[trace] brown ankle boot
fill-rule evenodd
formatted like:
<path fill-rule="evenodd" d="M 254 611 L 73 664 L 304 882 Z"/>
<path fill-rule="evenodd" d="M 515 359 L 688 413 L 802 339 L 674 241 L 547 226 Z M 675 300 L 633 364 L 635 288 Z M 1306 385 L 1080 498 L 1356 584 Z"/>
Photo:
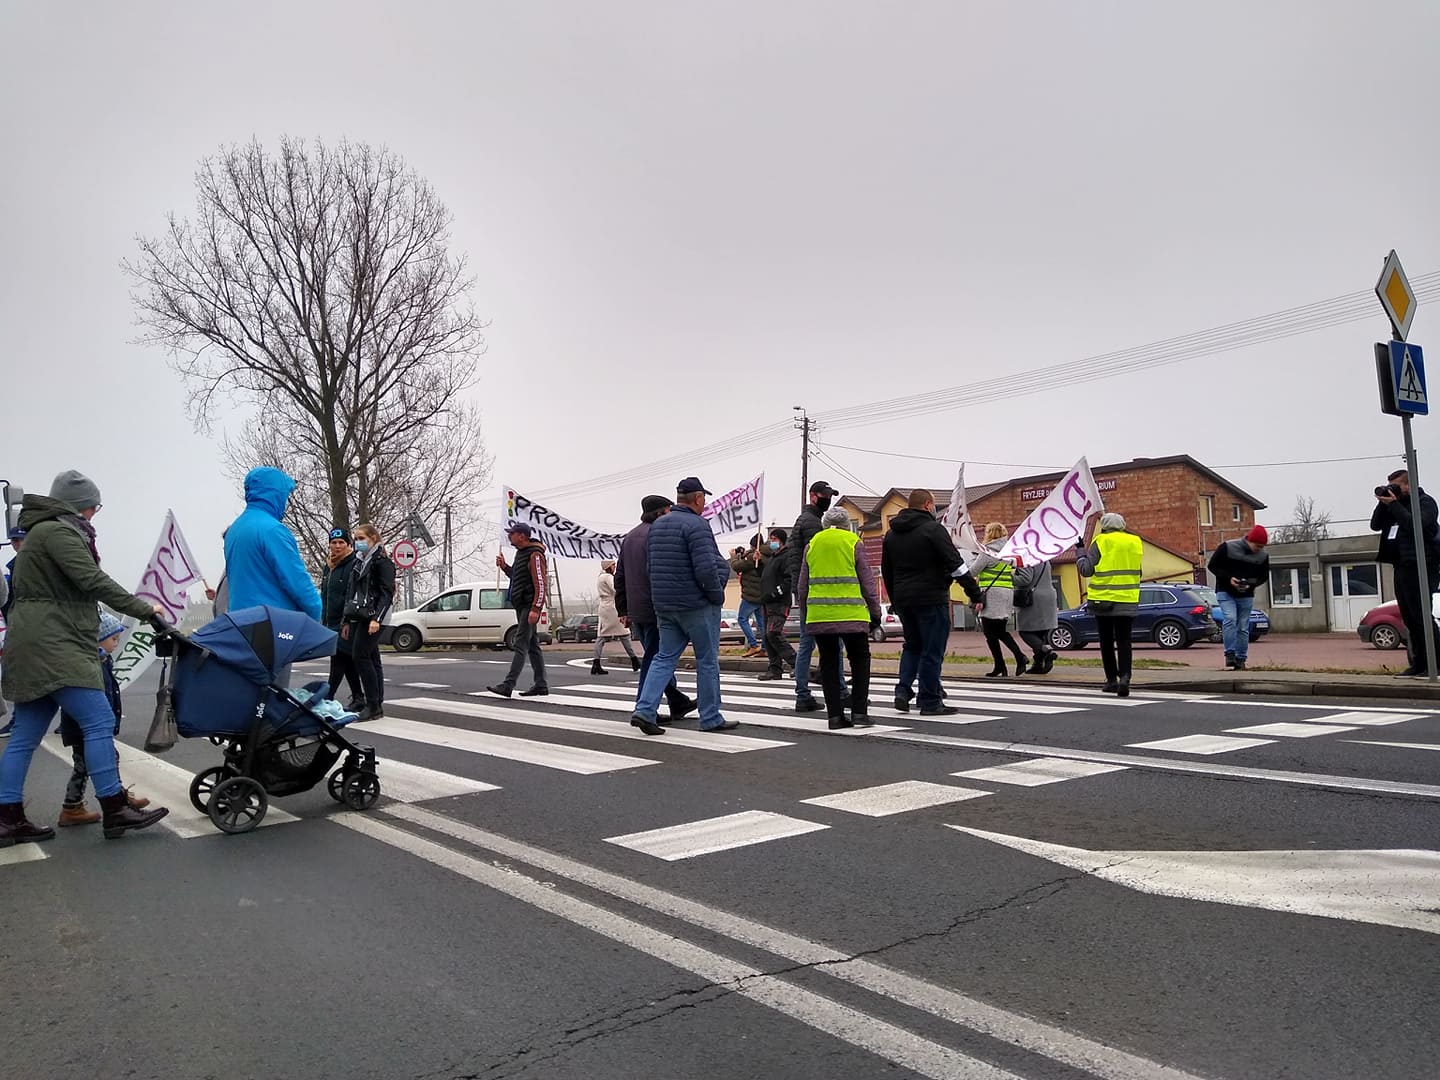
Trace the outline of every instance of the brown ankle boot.
<path fill-rule="evenodd" d="M 19 842 L 34 842 L 54 839 L 55 833 L 54 828 L 36 826 L 25 817 L 23 803 L 0 804 L 0 848 L 7 847 Z"/>
<path fill-rule="evenodd" d="M 57 821 L 57 826 L 64 827 L 94 824 L 100 821 L 101 817 L 99 812 L 87 810 L 86 804 L 82 801 L 74 804 L 68 803 L 62 804 L 62 810 Z"/>
<path fill-rule="evenodd" d="M 126 794 L 123 790 L 112 795 L 98 797 L 103 813 L 103 832 L 106 839 L 112 839 L 122 837 L 126 831 L 144 829 L 164 818 L 168 813 L 168 809 L 163 807 L 147 811 L 136 810 L 130 806 L 127 800 Z"/>
<path fill-rule="evenodd" d="M 135 795 L 130 787 L 127 786 L 124 790 L 128 805 L 133 809 L 138 810 L 142 810 L 150 805 L 150 800 L 145 797 Z"/>

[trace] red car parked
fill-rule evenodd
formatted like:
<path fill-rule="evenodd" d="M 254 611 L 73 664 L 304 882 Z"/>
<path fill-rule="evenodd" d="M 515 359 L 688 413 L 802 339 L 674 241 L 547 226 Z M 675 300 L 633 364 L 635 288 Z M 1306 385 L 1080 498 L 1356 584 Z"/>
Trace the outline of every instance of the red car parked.
<path fill-rule="evenodd" d="M 1381 650 L 1392 650 L 1398 648 L 1405 640 L 1405 628 L 1395 601 L 1390 601 L 1370 610 L 1362 618 L 1357 627 L 1357 633 L 1361 640 Z M 1432 613 L 1440 613 L 1440 593 L 1432 595 Z"/>

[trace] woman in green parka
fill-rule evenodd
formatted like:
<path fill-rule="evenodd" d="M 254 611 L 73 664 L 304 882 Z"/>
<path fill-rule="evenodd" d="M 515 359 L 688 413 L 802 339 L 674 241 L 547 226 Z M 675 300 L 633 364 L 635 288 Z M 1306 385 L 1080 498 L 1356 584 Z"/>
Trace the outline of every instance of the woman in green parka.
<path fill-rule="evenodd" d="M 103 811 L 104 837 L 117 838 L 128 830 L 144 828 L 167 816 L 167 808 L 136 810 L 129 804 L 120 782 L 113 733 L 115 717 L 103 688 L 102 672 L 95 645 L 98 623 L 97 602 L 142 620 L 166 611 L 133 595 L 100 570 L 92 518 L 102 505 L 97 485 L 74 469 L 56 476 L 48 497 L 26 495 L 19 520 L 28 535 L 16 562 L 11 584 L 14 596 L 9 618 L 2 695 L 15 702 L 13 735 L 0 762 L 0 846 L 52 838 L 55 830 L 30 823 L 23 812 L 23 785 L 34 752 L 58 710 L 63 708 L 82 728 L 86 766 Z"/>

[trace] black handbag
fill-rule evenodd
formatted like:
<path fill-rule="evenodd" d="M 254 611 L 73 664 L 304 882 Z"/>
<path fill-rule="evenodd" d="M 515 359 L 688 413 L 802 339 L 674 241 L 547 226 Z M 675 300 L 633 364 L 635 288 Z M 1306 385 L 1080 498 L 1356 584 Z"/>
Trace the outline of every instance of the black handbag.
<path fill-rule="evenodd" d="M 1013 589 L 1013 594 L 1012 601 L 1014 606 L 1018 608 L 1027 608 L 1032 606 L 1034 601 L 1034 591 L 1033 587 L 1016 585 Z"/>

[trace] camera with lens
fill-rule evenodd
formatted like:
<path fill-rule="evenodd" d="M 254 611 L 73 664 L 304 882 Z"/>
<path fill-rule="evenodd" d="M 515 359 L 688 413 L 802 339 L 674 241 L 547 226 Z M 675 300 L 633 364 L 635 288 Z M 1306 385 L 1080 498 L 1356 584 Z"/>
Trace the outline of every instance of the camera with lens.
<path fill-rule="evenodd" d="M 1399 498 L 1403 495 L 1399 485 L 1391 483 L 1386 485 L 1378 486 L 1374 489 L 1374 493 L 1377 498 L 1382 498 L 1388 495 Z"/>

